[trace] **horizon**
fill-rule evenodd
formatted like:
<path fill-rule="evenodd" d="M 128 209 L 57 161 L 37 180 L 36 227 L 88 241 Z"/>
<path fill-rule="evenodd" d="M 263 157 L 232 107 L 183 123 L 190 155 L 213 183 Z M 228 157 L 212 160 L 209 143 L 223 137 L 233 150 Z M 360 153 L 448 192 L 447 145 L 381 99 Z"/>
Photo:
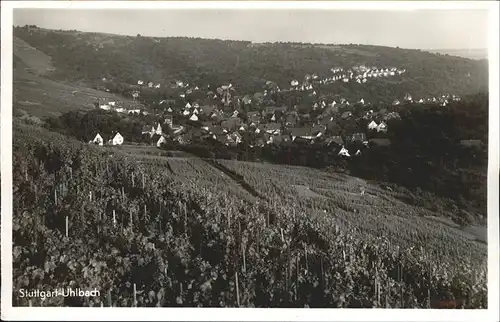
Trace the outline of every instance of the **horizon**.
<path fill-rule="evenodd" d="M 313 10 L 292 10 L 286 9 L 274 10 L 254 9 L 242 10 L 232 9 L 214 10 L 208 9 L 140 10 L 115 9 L 14 9 L 14 26 L 36 25 L 41 28 L 55 30 L 72 30 L 128 36 L 140 35 L 146 37 L 169 38 L 179 37 L 239 41 L 246 41 L 254 43 L 270 43 L 283 42 L 336 45 L 351 44 L 425 50 L 484 50 L 488 48 L 487 33 L 487 10 L 417 10 L 411 11 Z"/>
<path fill-rule="evenodd" d="M 245 42 L 249 42 L 255 44 L 266 44 L 287 43 L 300 44 L 323 45 L 332 46 L 341 45 L 354 45 L 367 46 L 384 47 L 406 49 L 412 50 L 433 51 L 456 51 L 467 50 L 474 51 L 479 50 L 483 51 L 488 49 L 487 47 L 483 48 L 406 48 L 398 46 L 396 47 L 384 45 L 369 44 L 355 43 L 321 43 L 317 42 L 309 43 L 311 42 L 291 41 L 268 41 L 262 42 L 254 41 L 243 39 L 226 39 L 214 37 L 212 38 L 208 37 L 186 36 L 153 36 L 141 35 L 141 37 L 152 38 L 187 38 L 191 39 L 214 40 L 226 41 Z M 45 30 L 58 31 L 69 32 L 73 31 L 85 33 L 94 33 L 118 36 L 131 37 L 136 37 L 137 35 L 103 32 L 99 32 L 85 31 L 74 29 L 57 29 L 47 28 L 41 27 L 37 25 L 37 28 Z M 27 25 L 14 25 L 13 27 L 17 28 L 21 28 Z"/>

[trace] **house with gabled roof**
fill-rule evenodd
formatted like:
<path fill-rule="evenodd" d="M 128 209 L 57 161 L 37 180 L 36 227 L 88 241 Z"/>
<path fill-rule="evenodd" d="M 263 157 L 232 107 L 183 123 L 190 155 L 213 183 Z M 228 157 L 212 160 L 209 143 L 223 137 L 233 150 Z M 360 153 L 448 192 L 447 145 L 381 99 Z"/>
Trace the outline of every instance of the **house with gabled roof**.
<path fill-rule="evenodd" d="M 373 130 L 377 129 L 378 125 L 375 121 L 372 120 L 368 125 L 369 126 L 367 126 L 369 130 Z"/>
<path fill-rule="evenodd" d="M 103 139 L 99 133 L 97 133 L 93 140 L 88 143 L 95 144 L 101 146 L 102 146 L 104 141 L 103 140 Z"/>
<path fill-rule="evenodd" d="M 385 122 L 381 122 L 377 127 L 377 132 L 387 132 L 387 124 L 386 126 Z"/>
<path fill-rule="evenodd" d="M 228 135 L 228 138 L 233 142 L 237 144 L 241 143 L 242 142 L 242 138 L 241 134 L 235 131 L 235 132 L 232 133 Z"/>
<path fill-rule="evenodd" d="M 163 136 L 161 136 L 157 142 L 157 144 L 156 142 L 157 147 L 162 147 L 160 146 L 166 142 L 166 140 L 164 136 Z"/>
<path fill-rule="evenodd" d="M 340 151 L 339 150 L 338 155 L 348 157 L 350 157 L 349 151 L 344 147 L 342 147 Z"/>
<path fill-rule="evenodd" d="M 192 114 L 190 118 L 189 119 L 189 120 L 194 121 L 198 121 L 198 116 L 196 114 Z"/>
<path fill-rule="evenodd" d="M 123 136 L 120 133 L 116 132 L 108 142 L 108 144 L 115 145 L 119 145 L 123 144 L 124 140 Z"/>

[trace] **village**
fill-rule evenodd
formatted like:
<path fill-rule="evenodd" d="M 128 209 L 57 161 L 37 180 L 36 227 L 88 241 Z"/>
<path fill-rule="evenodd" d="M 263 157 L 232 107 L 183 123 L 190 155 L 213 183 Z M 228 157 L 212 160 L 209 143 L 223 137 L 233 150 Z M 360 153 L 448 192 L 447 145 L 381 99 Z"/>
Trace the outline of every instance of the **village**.
<path fill-rule="evenodd" d="M 295 144 L 319 144 L 334 149 L 336 154 L 348 157 L 361 154 L 363 149 L 375 146 L 390 146 L 390 141 L 386 135 L 388 128 L 388 120 L 400 118 L 397 107 L 403 103 L 434 104 L 444 107 L 452 101 L 461 100 L 458 96 L 448 94 L 437 97 L 428 97 L 415 99 L 408 93 L 402 98 L 396 98 L 387 106 L 373 105 L 362 98 L 354 102 L 342 97 L 318 94 L 321 86 L 337 82 L 355 82 L 361 84 L 385 77 L 391 77 L 405 73 L 405 69 L 368 67 L 362 65 L 346 69 L 337 66 L 329 71 L 331 76 L 322 78 L 315 74 L 307 74 L 301 82 L 296 79 L 290 80 L 290 89 L 281 89 L 275 82 L 267 81 L 262 93 L 236 95 L 234 86 L 230 83 L 216 88 L 215 92 L 211 90 L 211 85 L 201 86 L 193 85 L 179 80 L 169 86 L 179 94 L 177 99 L 163 99 L 152 102 L 157 108 L 151 111 L 146 108 L 140 109 L 135 108 L 129 109 L 120 106 L 120 102 L 107 102 L 99 103 L 99 109 L 129 115 L 152 115 L 157 121 L 144 127 L 141 134 L 149 136 L 159 148 L 165 143 L 167 138 L 181 145 L 187 145 L 194 140 L 212 139 L 230 147 L 238 146 L 245 138 L 250 147 L 263 147 L 267 145 L 288 146 Z M 307 110 L 296 106 L 262 106 L 262 102 L 276 93 L 283 95 L 295 95 L 298 91 L 300 99 L 306 99 L 312 103 Z M 97 144 L 122 145 L 126 139 L 119 133 L 114 133 L 108 140 L 104 140 L 100 133 L 96 133 L 94 138 L 89 143 Z M 163 85 L 149 81 L 137 80 L 136 89 L 131 93 L 134 100 L 141 96 L 141 88 L 160 89 Z M 260 103 L 254 104 L 257 99 Z"/>

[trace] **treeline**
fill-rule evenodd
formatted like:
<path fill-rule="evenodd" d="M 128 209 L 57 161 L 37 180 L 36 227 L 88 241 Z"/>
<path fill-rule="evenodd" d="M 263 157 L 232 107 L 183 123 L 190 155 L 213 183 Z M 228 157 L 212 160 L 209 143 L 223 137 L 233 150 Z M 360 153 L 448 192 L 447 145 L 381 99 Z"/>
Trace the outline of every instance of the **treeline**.
<path fill-rule="evenodd" d="M 408 70 L 403 76 L 361 84 L 338 84 L 331 89 L 341 94 L 357 94 L 367 100 L 377 101 L 379 97 L 401 97 L 409 91 L 415 96 L 437 95 L 443 93 L 468 93 L 487 88 L 487 63 L 462 58 L 441 56 L 416 50 L 407 50 L 386 47 L 349 45 L 334 46 L 275 44 L 252 44 L 245 42 L 201 39 L 136 37 L 91 33 L 64 32 L 23 28 L 14 28 L 14 34 L 51 57 L 56 69 L 52 77 L 72 81 L 93 81 L 104 77 L 135 85 L 140 80 L 168 83 L 175 80 L 182 80 L 191 84 L 224 84 L 231 83 L 243 94 L 260 92 L 266 81 L 274 81 L 282 88 L 287 88 L 292 79 L 302 80 L 304 75 L 315 73 L 322 77 L 331 75 L 329 69 L 336 66 L 347 68 L 361 64 L 369 66 L 388 67 L 392 66 Z"/>

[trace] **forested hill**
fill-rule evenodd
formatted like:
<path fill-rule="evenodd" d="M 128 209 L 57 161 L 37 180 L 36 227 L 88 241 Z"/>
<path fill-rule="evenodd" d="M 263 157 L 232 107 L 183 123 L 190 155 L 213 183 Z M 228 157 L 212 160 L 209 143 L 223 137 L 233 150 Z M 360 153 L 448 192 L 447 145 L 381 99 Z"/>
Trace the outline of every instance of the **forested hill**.
<path fill-rule="evenodd" d="M 14 35 L 49 56 L 55 68 L 49 77 L 57 80 L 93 82 L 104 77 L 120 82 L 134 84 L 141 80 L 165 84 L 178 80 L 202 86 L 210 84 L 217 85 L 232 83 L 240 95 L 261 91 L 266 81 L 276 82 L 281 88 L 288 88 L 292 79 L 303 80 L 305 75 L 315 73 L 321 78 L 331 76 L 331 67 L 350 68 L 361 64 L 383 68 L 395 67 L 407 70 L 404 74 L 391 78 L 380 79 L 367 84 L 345 83 L 336 83 L 338 94 L 352 92 L 364 97 L 400 97 L 407 93 L 424 97 L 446 93 L 465 95 L 487 90 L 487 62 L 437 54 L 422 51 L 376 46 L 354 45 L 318 45 L 290 43 L 256 44 L 245 41 L 229 41 L 192 38 L 157 38 L 137 36 L 123 36 L 107 34 L 49 30 L 31 27 L 14 27 Z"/>

